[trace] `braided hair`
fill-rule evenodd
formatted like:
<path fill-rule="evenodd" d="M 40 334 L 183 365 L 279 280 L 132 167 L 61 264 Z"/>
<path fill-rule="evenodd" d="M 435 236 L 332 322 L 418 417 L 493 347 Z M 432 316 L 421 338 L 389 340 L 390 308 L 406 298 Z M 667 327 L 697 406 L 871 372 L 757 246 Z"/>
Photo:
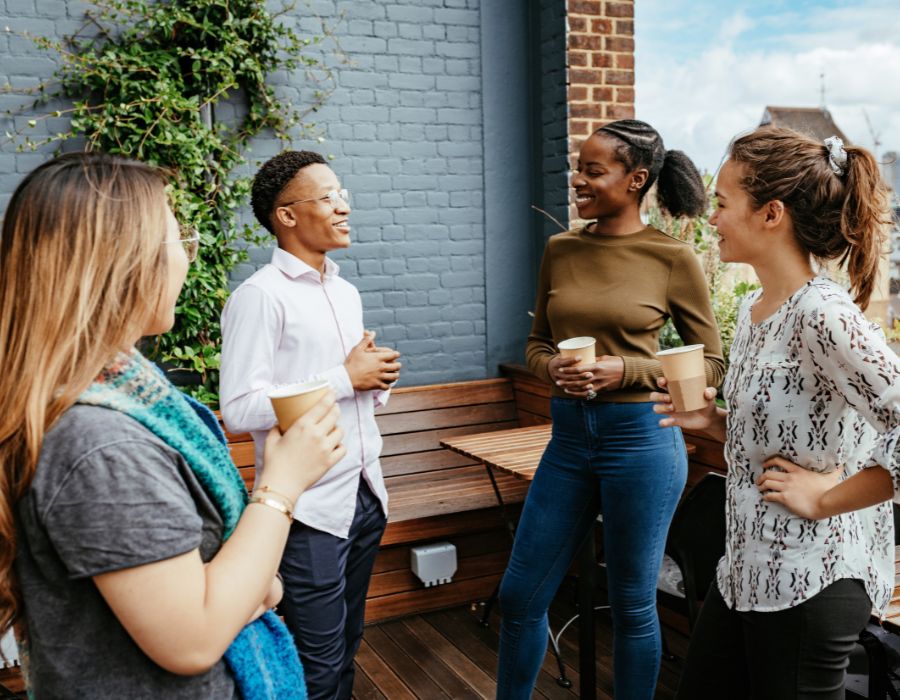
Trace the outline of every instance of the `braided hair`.
<path fill-rule="evenodd" d="M 610 137 L 618 142 L 615 151 L 618 160 L 630 171 L 640 168 L 646 168 L 650 174 L 639 194 L 640 202 L 654 183 L 658 182 L 657 197 L 661 207 L 674 216 L 697 216 L 706 209 L 707 197 L 703 181 L 697 168 L 686 154 L 677 150 L 666 150 L 661 136 L 651 125 L 639 120 L 627 119 L 612 122 L 598 129 L 594 135 Z"/>

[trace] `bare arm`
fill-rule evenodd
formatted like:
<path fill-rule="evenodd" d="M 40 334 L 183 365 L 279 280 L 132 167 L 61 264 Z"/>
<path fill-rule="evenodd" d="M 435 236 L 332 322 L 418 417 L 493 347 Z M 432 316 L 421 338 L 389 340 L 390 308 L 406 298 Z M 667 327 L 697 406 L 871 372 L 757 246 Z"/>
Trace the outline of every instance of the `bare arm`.
<path fill-rule="evenodd" d="M 196 550 L 162 561 L 95 576 L 93 580 L 114 613 L 137 644 L 154 662 L 173 673 L 192 675 L 202 673 L 216 664 L 240 630 L 257 612 L 270 590 L 290 527 L 290 520 L 284 513 L 263 504 L 251 504 L 246 509 L 231 536 L 212 560 L 205 566 Z M 290 505 L 345 454 L 340 442 L 342 435 L 336 423 L 339 414 L 333 393 L 328 395 L 283 435 L 273 428 L 266 441 L 266 468 L 261 482 Z"/>
<path fill-rule="evenodd" d="M 765 470 L 757 480 L 757 486 L 762 493 L 764 500 L 781 504 L 797 515 L 809 519 L 822 519 L 872 506 L 891 499 L 893 495 L 892 477 L 889 471 L 879 467 L 864 469 L 840 482 L 841 469 L 824 474 L 811 471 L 780 457 L 773 457 L 764 463 Z"/>
<path fill-rule="evenodd" d="M 823 495 L 821 502 L 823 517 L 828 517 L 838 514 L 872 506 L 891 499 L 893 495 L 893 487 L 890 473 L 886 469 L 879 467 L 874 467 L 860 471 L 832 488 Z"/>

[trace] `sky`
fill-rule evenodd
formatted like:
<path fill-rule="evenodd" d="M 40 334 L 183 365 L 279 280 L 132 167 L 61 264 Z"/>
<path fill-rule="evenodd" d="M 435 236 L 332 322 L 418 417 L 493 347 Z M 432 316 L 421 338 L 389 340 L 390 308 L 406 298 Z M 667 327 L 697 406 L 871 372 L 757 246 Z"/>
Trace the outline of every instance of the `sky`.
<path fill-rule="evenodd" d="M 732 137 L 757 126 L 766 106 L 820 107 L 824 72 L 825 103 L 836 123 L 853 143 L 872 149 L 876 135 L 880 143 L 875 153 L 881 158 L 886 151 L 900 151 L 900 0 L 635 0 L 636 80 L 636 116 L 658 128 L 668 148 L 680 148 L 693 158 L 701 170 L 712 172 L 717 168 Z"/>

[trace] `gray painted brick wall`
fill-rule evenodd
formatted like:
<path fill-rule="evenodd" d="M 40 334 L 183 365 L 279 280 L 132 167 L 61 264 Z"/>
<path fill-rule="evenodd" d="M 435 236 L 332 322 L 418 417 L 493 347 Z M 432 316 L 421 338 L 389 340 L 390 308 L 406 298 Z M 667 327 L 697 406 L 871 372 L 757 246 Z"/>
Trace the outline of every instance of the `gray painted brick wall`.
<path fill-rule="evenodd" d="M 540 137 L 539 142 L 541 167 L 540 171 L 543 208 L 565 226 L 569 224 L 569 178 L 567 81 L 566 70 L 566 20 L 565 3 L 554 0 L 540 0 L 540 64 L 538 92 L 541 96 L 540 109 Z M 559 227 L 545 216 L 541 215 L 538 230 L 543 232 L 543 240 L 560 231 Z"/>
<path fill-rule="evenodd" d="M 404 363 L 403 385 L 482 378 L 496 371 L 486 366 L 485 254 L 480 33 L 480 0 L 380 0 L 376 2 L 313 0 L 308 11 L 283 18 L 304 33 L 321 31 L 322 21 L 334 25 L 347 62 L 342 64 L 330 51 L 325 58 L 334 69 L 335 90 L 314 117 L 324 142 L 296 140 L 294 148 L 311 148 L 333 158 L 331 165 L 352 194 L 353 246 L 332 256 L 362 293 L 366 325 L 377 331 L 379 340 L 400 350 Z M 78 30 L 86 5 L 78 0 L 0 0 L 0 26 L 57 38 Z M 25 39 L 0 32 L 0 83 L 25 88 L 50 75 L 56 63 Z M 543 152 L 545 205 L 560 213 L 558 142 L 565 142 L 565 76 L 544 66 L 545 78 L 562 91 L 563 115 L 557 106 L 545 109 L 542 117 L 552 135 L 549 152 Z M 46 158 L 46 154 L 14 154 L 7 142 L 0 152 L 0 205 L 4 210 L 10 194 L 23 175 Z M 557 27 L 540 42 L 545 62 L 564 60 L 563 3 L 541 0 L 545 14 Z M 312 89 L 300 76 L 279 75 L 272 78 L 280 98 L 299 104 L 309 101 Z M 282 149 L 274 138 L 256 139 L 243 172 L 253 172 L 259 164 Z M 269 259 L 270 249 L 253 249 L 248 262 L 238 266 L 232 275 L 236 285 Z M 49 119 L 32 132 L 36 135 L 65 128 L 65 120 Z M 0 94 L 0 110 L 28 102 L 18 97 Z M 216 118 L 230 119 L 240 105 L 221 105 Z M 513 11 L 521 11 L 522 0 L 505 0 Z M 15 119 L 17 127 L 27 121 L 27 115 Z M 558 55 L 561 28 L 563 55 Z"/>

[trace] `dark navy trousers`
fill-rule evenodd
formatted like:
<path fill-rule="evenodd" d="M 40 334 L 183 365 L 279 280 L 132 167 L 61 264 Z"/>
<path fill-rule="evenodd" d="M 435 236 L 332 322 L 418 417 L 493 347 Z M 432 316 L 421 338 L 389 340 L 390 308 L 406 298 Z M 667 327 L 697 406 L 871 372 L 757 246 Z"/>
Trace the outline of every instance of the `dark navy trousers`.
<path fill-rule="evenodd" d="M 386 522 L 380 503 L 362 476 L 357 496 L 355 515 L 347 538 L 343 539 L 295 521 L 292 525 L 279 570 L 284 581 L 284 596 L 278 608 L 294 637 L 305 672 L 309 700 L 350 700 L 354 675 L 354 657 L 362 637 L 366 596 L 374 562 Z"/>

